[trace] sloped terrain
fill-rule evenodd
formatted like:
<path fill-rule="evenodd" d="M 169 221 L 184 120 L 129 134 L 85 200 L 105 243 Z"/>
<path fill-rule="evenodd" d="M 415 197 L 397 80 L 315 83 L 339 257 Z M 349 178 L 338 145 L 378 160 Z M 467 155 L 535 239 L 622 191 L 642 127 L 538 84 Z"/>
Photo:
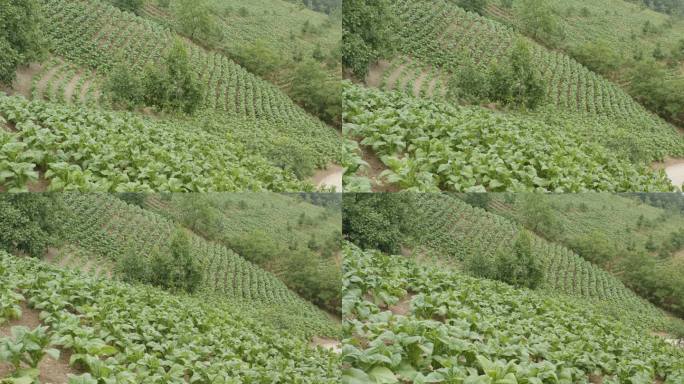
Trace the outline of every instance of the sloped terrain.
<path fill-rule="evenodd" d="M 305 340 L 265 325 L 247 305 L 213 296 L 196 297 L 176 295 L 148 287 L 127 285 L 113 280 L 96 278 L 50 266 L 34 259 L 13 257 L 2 251 L 0 255 L 0 308 L 14 308 L 23 303 L 33 310 L 40 312 L 40 320 L 50 348 L 57 348 L 70 356 L 68 371 L 72 382 L 114 381 L 118 383 L 168 382 L 230 382 L 251 381 L 277 383 L 293 382 L 310 383 L 335 383 L 339 377 L 336 355 L 321 348 L 311 348 Z M 24 314 L 14 312 L 11 318 L 22 318 Z"/>
<path fill-rule="evenodd" d="M 544 290 L 515 289 L 503 283 L 469 277 L 443 268 L 426 266 L 401 256 L 389 256 L 373 250 L 364 251 L 352 245 L 346 245 L 345 252 L 344 304 L 345 319 L 345 336 L 342 357 L 343 383 L 397 382 L 436 383 L 466 382 L 481 383 L 678 383 L 684 380 L 684 352 L 652 334 L 654 318 L 639 316 L 638 311 L 653 313 L 648 304 L 629 309 L 575 297 L 554 294 Z M 406 310 L 400 310 L 399 303 L 408 302 Z"/>

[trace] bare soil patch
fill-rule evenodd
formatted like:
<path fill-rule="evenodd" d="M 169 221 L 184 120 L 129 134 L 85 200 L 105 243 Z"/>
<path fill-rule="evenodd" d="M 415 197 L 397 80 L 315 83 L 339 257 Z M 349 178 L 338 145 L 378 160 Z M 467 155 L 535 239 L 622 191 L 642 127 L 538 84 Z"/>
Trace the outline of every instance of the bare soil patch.
<path fill-rule="evenodd" d="M 365 80 L 366 85 L 377 88 L 381 85 L 384 74 L 391 65 L 391 63 L 385 60 L 381 60 L 376 63 L 371 65 Z"/>
<path fill-rule="evenodd" d="M 29 308 L 25 302 L 20 303 L 22 314 L 21 319 L 13 320 L 0 326 L 0 337 L 11 337 L 11 328 L 18 326 L 24 326 L 33 329 L 37 327 L 41 324 L 39 317 L 39 311 Z"/>
<path fill-rule="evenodd" d="M 325 169 L 316 171 L 312 179 L 313 183 L 319 188 L 328 187 L 334 187 L 336 192 L 343 192 L 343 185 L 342 181 L 345 170 L 346 169 L 336 164 L 331 164 Z"/>
<path fill-rule="evenodd" d="M 44 97 L 45 91 L 48 83 L 55 75 L 61 67 L 61 65 L 56 65 L 50 69 L 40 80 L 37 85 L 38 95 L 39 93 L 40 97 Z"/>
<path fill-rule="evenodd" d="M 675 187 L 681 188 L 684 183 L 684 158 L 666 158 L 664 162 L 661 162 L 653 164 L 653 168 L 657 170 L 665 170 L 668 177 L 672 182 Z"/>
<path fill-rule="evenodd" d="M 396 85 L 397 84 L 395 84 L 407 66 L 406 64 L 401 64 L 391 73 L 387 81 L 386 88 L 390 90 L 394 89 Z"/>
<path fill-rule="evenodd" d="M 368 168 L 365 172 L 365 175 L 371 179 L 372 187 L 372 192 L 397 192 L 401 190 L 398 185 L 381 183 L 378 179 L 380 174 L 387 169 L 387 168 L 373 151 L 368 147 L 360 145 L 363 160 L 368 163 Z"/>
<path fill-rule="evenodd" d="M 421 96 L 421 91 L 423 84 L 425 81 L 429 73 L 429 70 L 423 70 L 419 76 L 415 81 L 413 87 L 413 94 L 416 98 Z"/>
<path fill-rule="evenodd" d="M 391 312 L 395 314 L 404 316 L 410 313 L 410 304 L 414 296 L 414 295 L 409 294 L 401 299 L 397 304 L 393 305 L 388 308 Z"/>
<path fill-rule="evenodd" d="M 43 70 L 43 66 L 38 63 L 31 63 L 27 66 L 19 67 L 16 73 L 16 77 L 12 85 L 12 90 L 11 94 L 18 94 L 23 96 L 27 98 L 31 97 L 32 82 L 34 77 Z"/>
<path fill-rule="evenodd" d="M 39 379 L 41 383 L 56 384 L 67 384 L 69 374 L 77 374 L 80 373 L 70 367 L 69 364 L 71 353 L 66 351 L 60 351 L 60 357 L 57 361 L 47 356 L 43 358 L 38 366 L 40 373 Z M 11 328 L 17 326 L 22 326 L 33 329 L 41 325 L 39 316 L 40 312 L 37 310 L 29 308 L 25 303 L 21 303 L 22 314 L 21 318 L 0 326 L 0 337 L 11 337 Z M 0 364 L 0 378 L 7 377 L 12 373 L 12 367 L 8 364 Z"/>
<path fill-rule="evenodd" d="M 65 99 L 68 104 L 71 104 L 72 102 L 73 95 L 78 84 L 83 75 L 84 70 L 80 69 L 77 72 L 65 87 Z"/>
<path fill-rule="evenodd" d="M 34 181 L 31 181 L 27 183 L 27 187 L 29 191 L 34 193 L 37 192 L 46 192 L 50 184 L 50 181 L 46 179 L 43 172 L 39 172 L 39 176 L 38 180 Z"/>
<path fill-rule="evenodd" d="M 310 346 L 314 348 L 319 346 L 325 349 L 327 349 L 336 353 L 341 353 L 341 341 L 334 339 L 325 338 L 314 336 L 310 344 Z"/>

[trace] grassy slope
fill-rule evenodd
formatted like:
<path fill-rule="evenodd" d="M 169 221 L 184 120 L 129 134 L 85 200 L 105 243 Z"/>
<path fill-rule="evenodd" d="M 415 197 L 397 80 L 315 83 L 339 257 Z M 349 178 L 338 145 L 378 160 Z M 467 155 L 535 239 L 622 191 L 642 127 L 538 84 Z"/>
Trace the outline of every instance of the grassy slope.
<path fill-rule="evenodd" d="M 157 62 L 176 36 L 155 22 L 119 10 L 105 2 L 84 0 L 66 3 L 46 0 L 43 4 L 49 27 L 47 31 L 51 45 L 51 53 L 55 56 L 41 67 L 20 72 L 23 83 L 21 87 L 24 95 L 68 103 L 74 101 L 81 104 L 108 106 L 107 97 L 101 97 L 101 85 L 110 69 L 117 63 L 123 63 L 138 72 L 147 64 Z M 322 167 L 338 158 L 340 143 L 335 131 L 301 109 L 276 87 L 244 70 L 225 56 L 205 50 L 187 41 L 192 64 L 205 86 L 203 110 L 197 119 L 190 119 L 190 123 L 209 131 L 223 135 L 230 131 L 231 137 L 279 166 L 294 167 L 293 163 L 302 162 L 314 167 Z M 280 149 L 284 146 L 292 148 L 292 159 L 284 159 Z M 251 129 L 234 129 L 233 125 L 244 126 L 246 121 L 250 121 Z"/>
<path fill-rule="evenodd" d="M 275 194 L 233 193 L 229 194 L 210 194 L 199 196 L 198 199 L 205 201 L 219 216 L 221 230 L 220 237 L 228 239 L 244 236 L 256 231 L 265 233 L 277 243 L 285 245 L 295 242 L 300 247 L 305 247 L 312 235 L 319 243 L 326 241 L 335 233 L 339 234 L 341 219 L 340 213 L 307 203 L 297 198 L 285 195 Z M 148 200 L 152 209 L 162 214 L 177 218 L 179 207 L 186 196 L 174 194 L 171 201 L 167 202 L 150 196 Z M 299 218 L 303 213 L 307 219 L 313 220 L 313 224 L 298 224 Z"/>
<path fill-rule="evenodd" d="M 640 50 L 648 58 L 659 44 L 667 55 L 676 47 L 679 40 L 684 38 L 684 19 L 671 17 L 642 6 L 622 0 L 607 0 L 603 1 L 581 0 L 551 0 L 549 2 L 560 17 L 558 19 L 566 33 L 566 39 L 561 44 L 563 48 L 571 50 L 584 44 L 603 40 L 624 58 L 629 59 Z M 516 23 L 515 10 L 519 5 L 520 1 L 514 1 L 513 11 L 507 11 L 494 5 L 488 9 L 496 12 L 489 12 L 488 16 L 504 21 Z M 654 26 L 659 28 L 669 21 L 673 23 L 671 28 L 666 28 L 660 33 L 643 34 L 644 23 L 649 22 Z M 684 63 L 673 71 L 674 75 L 684 76 Z M 582 15 L 582 8 L 589 10 L 589 16 Z M 634 33 L 635 39 L 631 39 Z"/>
<path fill-rule="evenodd" d="M 146 258 L 154 252 L 167 250 L 175 224 L 155 213 L 127 204 L 113 196 L 105 194 L 66 194 L 63 199 L 66 210 L 59 216 L 64 229 L 61 234 L 59 254 L 52 261 L 58 264 L 75 267 L 100 275 L 111 274 L 116 277 L 120 274 L 119 261 L 131 254 Z M 200 263 L 202 270 L 202 282 L 198 294 L 240 301 L 253 306 L 255 313 L 260 314 L 265 321 L 275 327 L 281 327 L 291 332 L 304 335 L 335 336 L 338 326 L 330 321 L 327 315 L 286 288 L 284 284 L 273 275 L 246 261 L 230 250 L 191 233 L 192 254 Z M 88 264 L 102 264 L 109 265 L 114 269 L 103 273 L 102 268 L 94 268 Z"/>
<path fill-rule="evenodd" d="M 230 56 L 238 54 L 244 47 L 251 47 L 257 42 L 261 42 L 282 60 L 281 67 L 270 80 L 284 90 L 289 90 L 291 73 L 284 67 L 293 65 L 293 58 L 298 53 L 310 58 L 317 45 L 326 56 L 339 46 L 342 37 L 341 26 L 338 22 L 332 22 L 329 16 L 282 0 L 251 1 L 247 0 L 214 0 L 209 3 L 215 15 L 224 37 L 217 45 Z M 173 26 L 175 21 L 173 12 L 159 7 L 155 0 L 148 0 L 143 11 L 145 16 L 166 25 Z M 341 72 L 339 66 L 328 71 L 331 77 L 338 80 Z M 316 33 L 301 33 L 306 21 L 312 27 L 317 29 Z M 240 13 L 244 9 L 246 14 Z"/>
<path fill-rule="evenodd" d="M 540 197 L 548 201 L 553 209 L 554 215 L 562 229 L 559 241 L 566 244 L 570 243 L 572 239 L 597 233 L 604 235 L 613 245 L 617 249 L 622 249 L 632 241 L 637 249 L 643 249 L 650 236 L 658 247 L 670 238 L 671 234 L 684 228 L 684 218 L 680 215 L 670 214 L 664 210 L 642 203 L 630 198 L 607 194 L 592 194 L 575 195 L 552 195 Z M 501 195 L 494 195 L 494 200 L 489 209 L 498 214 L 520 220 L 524 215 L 520 210 L 520 204 L 507 204 Z M 639 228 L 637 224 L 641 215 L 649 223 Z"/>

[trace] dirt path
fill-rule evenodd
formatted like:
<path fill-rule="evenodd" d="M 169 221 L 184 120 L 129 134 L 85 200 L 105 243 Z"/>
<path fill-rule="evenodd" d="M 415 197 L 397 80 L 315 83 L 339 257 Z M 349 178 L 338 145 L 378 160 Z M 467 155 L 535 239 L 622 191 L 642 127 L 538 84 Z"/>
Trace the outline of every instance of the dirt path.
<path fill-rule="evenodd" d="M 401 64 L 391 73 L 388 79 L 386 84 L 386 88 L 389 90 L 393 90 L 395 88 L 396 84 L 395 84 L 407 67 L 407 64 Z"/>
<path fill-rule="evenodd" d="M 369 68 L 368 74 L 365 80 L 366 85 L 368 86 L 377 88 L 381 86 L 384 74 L 391 65 L 391 63 L 385 60 L 381 60 L 373 65 Z"/>
<path fill-rule="evenodd" d="M 415 81 L 413 85 L 413 93 L 414 97 L 420 97 L 423 84 L 428 76 L 430 71 L 429 69 L 425 70 L 426 69 L 422 70 L 421 69 L 421 73 Z"/>
<path fill-rule="evenodd" d="M 684 182 L 684 158 L 666 158 L 664 163 L 656 163 L 654 166 L 655 169 L 664 169 L 669 179 L 672 181 L 673 185 L 681 189 Z"/>
<path fill-rule="evenodd" d="M 65 88 L 65 100 L 67 104 L 73 104 L 73 96 L 77 85 L 84 73 L 82 69 L 79 69 L 76 73 L 68 83 Z"/>
<path fill-rule="evenodd" d="M 314 336 L 310 344 L 314 348 L 319 346 L 332 351 L 336 353 L 341 353 L 341 342 L 338 340 L 325 338 Z"/>
<path fill-rule="evenodd" d="M 362 159 L 369 164 L 368 168 L 363 175 L 371 179 L 372 187 L 372 192 L 397 192 L 401 190 L 398 186 L 390 184 L 383 184 L 378 181 L 378 177 L 383 171 L 387 170 L 387 168 L 377 155 L 370 148 L 360 145 L 359 144 L 362 154 Z"/>
<path fill-rule="evenodd" d="M 62 67 L 63 64 L 60 63 L 52 67 L 39 81 L 36 88 L 38 94 L 40 98 L 45 98 L 45 94 L 46 88 L 48 83 Z"/>
<path fill-rule="evenodd" d="M 336 192 L 343 192 L 343 185 L 342 181 L 345 170 L 346 169 L 336 164 L 332 164 L 327 167 L 327 169 L 323 170 L 316 171 L 312 179 L 313 183 L 319 188 L 328 187 L 334 187 Z"/>
<path fill-rule="evenodd" d="M 60 357 L 57 361 L 47 356 L 43 358 L 38 366 L 40 373 L 39 379 L 41 383 L 64 384 L 68 383 L 68 374 L 78 375 L 80 373 L 68 366 L 71 354 L 64 351 L 60 351 Z M 22 314 L 21 318 L 10 322 L 0 326 L 0 337 L 11 337 L 11 328 L 17 326 L 22 326 L 33 329 L 41 325 L 39 311 L 30 308 L 22 301 L 21 306 Z M 8 364 L 0 364 L 0 378 L 8 377 L 12 372 L 12 367 Z"/>
<path fill-rule="evenodd" d="M 17 70 L 15 79 L 12 85 L 12 94 L 19 94 L 25 97 L 30 99 L 31 95 L 32 84 L 33 78 L 43 70 L 43 65 L 36 63 L 31 63 L 27 66 L 21 67 Z"/>

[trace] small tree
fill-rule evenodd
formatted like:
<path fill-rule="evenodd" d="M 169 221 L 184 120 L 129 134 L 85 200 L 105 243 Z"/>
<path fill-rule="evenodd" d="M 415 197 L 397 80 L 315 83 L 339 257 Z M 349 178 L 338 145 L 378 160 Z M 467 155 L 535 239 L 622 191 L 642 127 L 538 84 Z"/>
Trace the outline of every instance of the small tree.
<path fill-rule="evenodd" d="M 180 32 L 185 35 L 194 40 L 201 40 L 203 44 L 214 45 L 220 38 L 220 33 L 207 0 L 178 0 L 174 9 Z"/>
<path fill-rule="evenodd" d="M 510 56 L 510 60 L 512 72 L 513 86 L 511 92 L 512 96 L 516 103 L 530 109 L 534 109 L 543 101 L 545 94 L 545 84 L 541 77 L 535 69 L 533 62 L 530 46 L 526 41 L 519 39 L 514 46 Z"/>
<path fill-rule="evenodd" d="M 458 100 L 476 104 L 486 100 L 489 95 L 489 86 L 486 74 L 479 68 L 475 64 L 472 60 L 465 60 L 458 68 L 454 75 L 450 79 L 448 83 L 448 97 Z"/>
<path fill-rule="evenodd" d="M 42 25 L 44 21 L 39 2 L 35 0 L 14 1 L 10 0 L 0 0 L 0 83 L 10 84 L 14 79 L 17 67 L 33 61 L 40 61 L 47 55 L 47 41 L 44 35 Z"/>
<path fill-rule="evenodd" d="M 543 274 L 540 261 L 537 256 L 533 253 L 532 244 L 532 237 L 528 232 L 520 228 L 516 239 L 513 245 L 513 250 L 502 250 L 497 257 L 498 279 L 515 286 L 532 288 L 533 289 L 539 286 L 543 278 Z"/>
<path fill-rule="evenodd" d="M 105 85 L 105 91 L 109 96 L 111 100 L 115 105 L 131 110 L 141 105 L 144 100 L 144 91 L 140 76 L 132 73 L 129 66 L 125 64 L 117 64 L 110 74 Z"/>

